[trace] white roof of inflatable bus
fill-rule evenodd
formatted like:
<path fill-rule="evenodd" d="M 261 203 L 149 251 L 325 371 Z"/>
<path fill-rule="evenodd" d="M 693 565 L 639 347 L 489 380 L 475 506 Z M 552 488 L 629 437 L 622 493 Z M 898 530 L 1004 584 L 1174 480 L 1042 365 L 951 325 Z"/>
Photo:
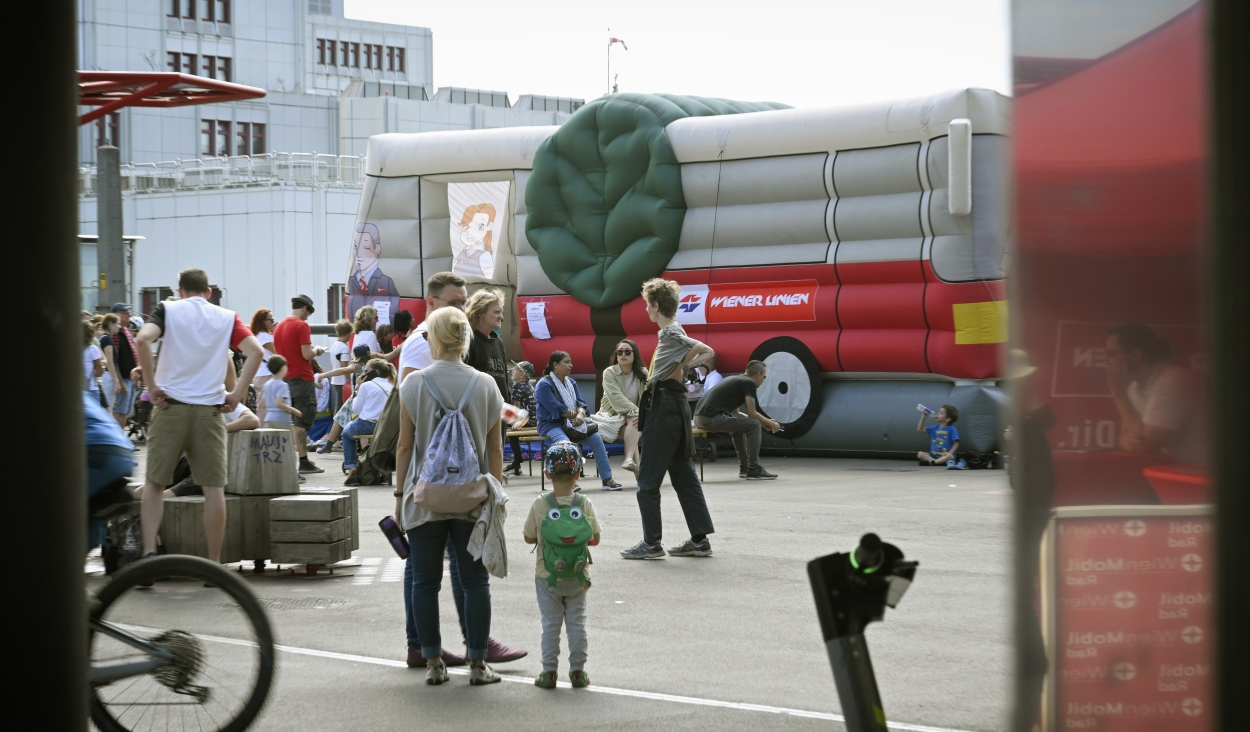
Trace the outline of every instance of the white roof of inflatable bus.
<path fill-rule="evenodd" d="M 751 158 L 875 147 L 926 141 L 947 135 L 950 120 L 964 118 L 970 119 L 973 134 L 1008 134 L 1010 98 L 988 89 L 959 89 L 919 98 L 836 107 L 782 110 L 681 119 L 667 125 L 666 132 L 678 161 L 683 163 Z"/>
<path fill-rule="evenodd" d="M 368 143 L 366 175 L 385 177 L 401 177 L 503 170 L 532 169 L 533 155 L 538 146 L 560 127 L 556 126 L 529 126 L 479 130 L 466 130 L 417 133 L 391 133 L 371 136 Z"/>

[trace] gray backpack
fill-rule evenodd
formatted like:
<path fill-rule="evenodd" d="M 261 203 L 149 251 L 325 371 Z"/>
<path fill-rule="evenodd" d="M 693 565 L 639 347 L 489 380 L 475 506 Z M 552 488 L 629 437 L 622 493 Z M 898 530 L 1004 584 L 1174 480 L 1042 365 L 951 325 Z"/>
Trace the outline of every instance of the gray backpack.
<path fill-rule="evenodd" d="M 488 483 L 481 470 L 481 459 L 467 419 L 462 411 L 469 401 L 480 375 L 476 373 L 467 386 L 457 406 L 451 409 L 432 379 L 423 374 L 422 383 L 443 412 L 430 438 L 422 467 L 413 487 L 415 503 L 425 509 L 436 513 L 453 514 L 468 513 L 488 498 Z"/>

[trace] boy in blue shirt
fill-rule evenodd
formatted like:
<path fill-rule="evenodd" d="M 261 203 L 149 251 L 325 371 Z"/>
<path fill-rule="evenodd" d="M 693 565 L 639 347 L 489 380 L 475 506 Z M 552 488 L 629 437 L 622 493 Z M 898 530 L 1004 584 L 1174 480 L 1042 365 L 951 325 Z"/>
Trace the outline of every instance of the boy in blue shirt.
<path fill-rule="evenodd" d="M 945 464 L 948 469 L 966 469 L 966 461 L 958 460 L 956 455 L 959 445 L 959 433 L 954 424 L 959 418 L 958 409 L 951 405 L 943 405 L 934 415 L 937 425 L 924 426 L 929 413 L 922 413 L 917 426 L 917 432 L 927 432 L 930 440 L 930 448 L 928 452 L 919 452 L 917 456 L 921 466 L 935 466 Z"/>

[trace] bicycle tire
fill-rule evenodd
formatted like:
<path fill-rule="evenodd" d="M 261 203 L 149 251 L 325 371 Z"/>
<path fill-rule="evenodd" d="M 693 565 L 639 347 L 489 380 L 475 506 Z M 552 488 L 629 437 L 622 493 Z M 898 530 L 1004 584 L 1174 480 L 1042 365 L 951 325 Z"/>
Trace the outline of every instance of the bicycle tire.
<path fill-rule="evenodd" d="M 260 662 L 256 682 L 247 701 L 234 719 L 221 728 L 218 732 L 241 732 L 249 727 L 265 705 L 272 683 L 275 666 L 275 651 L 272 630 L 267 616 L 249 585 L 243 580 L 220 565 L 201 558 L 187 555 L 167 555 L 148 558 L 122 568 L 97 595 L 98 603 L 91 614 L 96 620 L 106 613 L 109 606 L 126 592 L 143 582 L 150 582 L 169 577 L 181 577 L 211 583 L 224 592 L 239 605 L 252 626 L 259 651 Z M 91 719 L 102 732 L 131 732 L 130 728 L 115 720 L 100 699 L 95 689 L 91 689 Z"/>

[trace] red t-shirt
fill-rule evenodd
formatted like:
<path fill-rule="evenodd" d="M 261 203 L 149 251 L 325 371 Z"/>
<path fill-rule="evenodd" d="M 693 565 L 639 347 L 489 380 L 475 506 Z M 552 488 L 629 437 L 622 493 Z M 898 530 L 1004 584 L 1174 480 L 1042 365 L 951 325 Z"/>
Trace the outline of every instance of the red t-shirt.
<path fill-rule="evenodd" d="M 288 362 L 288 379 L 297 378 L 313 382 L 314 376 L 310 361 L 303 358 L 302 345 L 311 345 L 311 332 L 308 323 L 294 316 L 289 316 L 280 321 L 273 332 L 274 340 L 274 348 L 277 354 L 283 356 Z"/>

